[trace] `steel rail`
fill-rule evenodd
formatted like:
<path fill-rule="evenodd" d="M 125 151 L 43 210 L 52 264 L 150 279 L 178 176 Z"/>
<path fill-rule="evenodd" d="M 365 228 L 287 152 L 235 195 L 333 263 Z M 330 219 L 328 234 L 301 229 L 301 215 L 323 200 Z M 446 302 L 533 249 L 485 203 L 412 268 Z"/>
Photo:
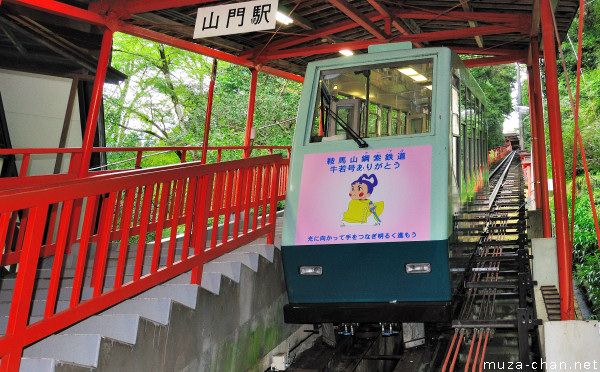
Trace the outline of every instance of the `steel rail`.
<path fill-rule="evenodd" d="M 490 176 L 490 186 L 493 190 L 488 205 L 489 210 L 495 214 L 489 214 L 483 234 L 478 243 L 480 254 L 473 260 L 474 264 L 465 284 L 466 296 L 457 319 L 452 322 L 452 326 L 455 330 L 454 337 L 444 358 L 443 371 L 455 371 L 455 366 L 466 371 L 475 371 L 482 369 L 489 338 L 493 336 L 496 329 L 517 329 L 517 319 L 495 319 L 496 313 L 496 300 L 499 289 L 518 286 L 517 281 L 507 280 L 502 275 L 508 271 L 501 271 L 500 266 L 505 254 L 504 247 L 501 242 L 510 242 L 506 237 L 513 233 L 508 229 L 509 222 L 514 216 L 506 209 L 507 203 L 502 203 L 502 198 L 511 198 L 512 194 L 500 193 L 501 188 L 515 185 L 508 173 L 515 170 L 513 163 L 515 151 L 503 160 Z M 461 351 L 461 342 L 455 342 L 458 334 L 462 341 L 464 357 L 462 366 L 456 362 L 458 355 Z M 491 209 L 494 205 L 498 209 Z M 512 257 L 516 255 L 509 253 Z"/>

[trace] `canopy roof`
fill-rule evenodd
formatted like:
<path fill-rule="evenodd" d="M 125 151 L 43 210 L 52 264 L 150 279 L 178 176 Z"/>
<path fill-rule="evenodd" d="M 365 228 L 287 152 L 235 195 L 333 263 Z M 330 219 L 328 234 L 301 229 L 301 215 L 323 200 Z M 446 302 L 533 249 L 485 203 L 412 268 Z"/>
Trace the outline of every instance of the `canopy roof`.
<path fill-rule="evenodd" d="M 539 35 L 539 0 L 401 0 L 397 1 L 381 0 L 279 0 L 279 10 L 295 21 L 288 25 L 278 23 L 276 30 L 197 39 L 192 38 L 198 8 L 233 3 L 232 1 L 190 0 L 102 0 L 98 1 L 78 0 L 3 0 L 0 6 L 0 67 L 32 70 L 48 70 L 60 73 L 77 73 L 94 74 L 95 58 L 99 52 L 103 26 L 108 24 L 112 29 L 160 40 L 165 34 L 171 44 L 244 65 L 286 77 L 303 75 L 308 62 L 337 56 L 340 49 L 348 49 L 365 54 L 368 45 L 409 40 L 417 47 L 436 46 L 448 46 L 459 53 L 481 55 L 492 59 L 473 61 L 471 65 L 504 63 L 527 60 L 530 38 Z M 554 0 L 553 4 L 560 38 L 565 36 L 578 8 L 578 0 Z M 108 79 L 121 78 L 114 70 Z"/>

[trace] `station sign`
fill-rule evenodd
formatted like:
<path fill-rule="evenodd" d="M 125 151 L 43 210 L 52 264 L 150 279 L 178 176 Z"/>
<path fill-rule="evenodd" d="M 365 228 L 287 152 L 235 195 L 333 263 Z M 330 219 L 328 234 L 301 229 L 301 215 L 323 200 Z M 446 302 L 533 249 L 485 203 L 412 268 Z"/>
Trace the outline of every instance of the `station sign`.
<path fill-rule="evenodd" d="M 198 9 L 196 22 L 193 37 L 198 38 L 235 34 L 274 29 L 276 25 L 276 15 L 278 7 L 278 0 L 259 0 L 208 7 L 203 7 Z"/>

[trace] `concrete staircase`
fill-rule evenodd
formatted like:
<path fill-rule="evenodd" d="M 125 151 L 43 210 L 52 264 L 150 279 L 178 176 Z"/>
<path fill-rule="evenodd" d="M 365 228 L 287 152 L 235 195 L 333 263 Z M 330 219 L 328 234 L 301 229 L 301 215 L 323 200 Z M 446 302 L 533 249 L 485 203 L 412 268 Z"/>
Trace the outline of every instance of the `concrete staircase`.
<path fill-rule="evenodd" d="M 190 285 L 191 272 L 185 273 L 68 328 L 24 349 L 20 370 L 25 372 L 70 371 L 240 371 L 249 369 L 272 349 L 295 332 L 299 327 L 283 324 L 281 310 L 287 300 L 279 250 L 274 247 L 279 245 L 282 220 L 278 223 L 278 237 L 275 245 L 266 244 L 265 238 L 260 239 L 205 264 L 201 286 Z M 40 263 L 30 322 L 42 319 L 52 263 L 52 258 L 44 258 Z M 57 306 L 57 312 L 67 307 L 71 293 L 77 248 L 66 256 Z M 5 332 L 14 278 L 3 278 L 0 287 L 0 333 Z M 105 288 L 112 288 L 114 284 L 118 249 L 110 249 Z M 132 278 L 135 249 L 130 249 L 125 276 L 125 283 Z M 92 290 L 89 285 L 92 269 L 87 267 L 82 299 L 91 298 Z M 149 271 L 152 243 L 146 250 L 144 273 Z M 165 261 L 168 242 L 162 244 L 161 264 Z"/>

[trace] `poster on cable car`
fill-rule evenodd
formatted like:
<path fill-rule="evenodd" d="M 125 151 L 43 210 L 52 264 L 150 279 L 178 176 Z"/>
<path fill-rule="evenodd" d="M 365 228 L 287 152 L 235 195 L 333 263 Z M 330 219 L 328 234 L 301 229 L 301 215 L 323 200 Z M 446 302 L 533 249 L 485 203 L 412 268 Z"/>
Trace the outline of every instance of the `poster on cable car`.
<path fill-rule="evenodd" d="M 421 146 L 351 151 L 330 153 L 308 154 L 304 158 L 300 190 L 295 241 L 296 245 L 367 243 L 429 240 L 432 145 Z"/>

